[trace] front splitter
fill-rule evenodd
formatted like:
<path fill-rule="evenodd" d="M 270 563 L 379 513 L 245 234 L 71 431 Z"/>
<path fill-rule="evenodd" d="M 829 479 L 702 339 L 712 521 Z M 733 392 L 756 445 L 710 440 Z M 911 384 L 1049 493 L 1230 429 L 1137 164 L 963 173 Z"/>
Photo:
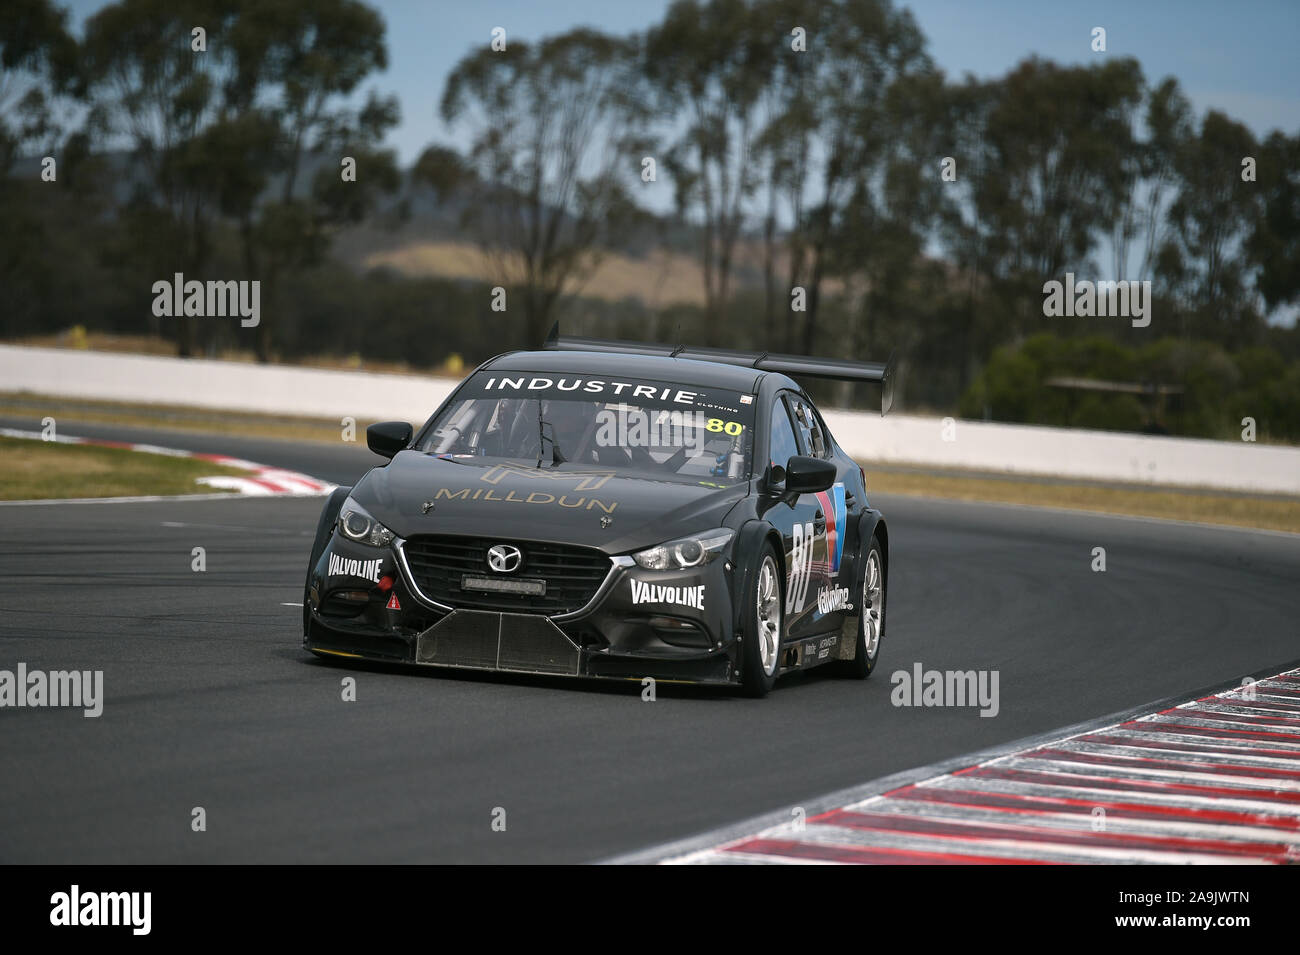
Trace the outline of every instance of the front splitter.
<path fill-rule="evenodd" d="M 623 680 L 653 679 L 657 681 L 717 685 L 738 685 L 739 671 L 726 651 L 721 650 L 697 656 L 672 659 L 646 654 L 613 653 L 608 650 L 579 646 L 557 625 L 545 616 L 492 611 L 454 610 L 418 635 L 405 637 L 406 647 L 400 658 L 394 654 L 396 637 L 367 636 L 331 628 L 314 618 L 310 636 L 303 644 L 306 650 L 335 657 L 476 671 Z"/>

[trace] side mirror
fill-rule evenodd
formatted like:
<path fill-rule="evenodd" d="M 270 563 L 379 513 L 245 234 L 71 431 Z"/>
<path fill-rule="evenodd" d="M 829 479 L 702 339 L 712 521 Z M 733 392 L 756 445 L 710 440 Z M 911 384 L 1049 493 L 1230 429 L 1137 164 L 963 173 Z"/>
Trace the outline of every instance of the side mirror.
<path fill-rule="evenodd" d="M 796 455 L 790 457 L 786 466 L 785 489 L 788 493 L 814 493 L 827 490 L 833 485 L 838 472 L 833 462 L 808 456 Z"/>
<path fill-rule="evenodd" d="M 413 434 L 413 427 L 407 422 L 392 421 L 373 424 L 367 428 L 367 444 L 370 450 L 386 458 L 391 458 L 409 445 Z"/>

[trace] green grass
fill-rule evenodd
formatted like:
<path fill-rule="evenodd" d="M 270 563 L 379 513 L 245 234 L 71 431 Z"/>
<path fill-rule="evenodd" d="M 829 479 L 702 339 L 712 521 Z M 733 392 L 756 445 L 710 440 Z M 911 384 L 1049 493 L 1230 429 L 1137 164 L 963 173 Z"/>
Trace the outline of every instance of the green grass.
<path fill-rule="evenodd" d="M 864 462 L 868 493 L 897 494 L 1050 507 L 1215 524 L 1221 524 L 1300 533 L 1300 498 L 1262 495 L 1236 495 L 1214 490 L 1123 487 L 946 474 L 931 474 L 897 470 L 872 471 L 872 466 Z"/>
<path fill-rule="evenodd" d="M 217 489 L 197 484 L 197 478 L 224 475 L 247 475 L 245 471 L 200 460 L 112 448 L 0 437 L 0 500 L 30 500 L 214 493 Z"/>

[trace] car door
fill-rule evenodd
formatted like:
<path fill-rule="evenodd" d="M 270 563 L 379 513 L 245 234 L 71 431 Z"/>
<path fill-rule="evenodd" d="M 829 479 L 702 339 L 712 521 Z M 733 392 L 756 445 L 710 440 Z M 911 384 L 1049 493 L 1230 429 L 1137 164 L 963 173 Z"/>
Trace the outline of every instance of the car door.
<path fill-rule="evenodd" d="M 778 495 L 784 479 L 784 471 L 790 456 L 803 453 L 787 401 L 790 393 L 777 393 L 770 410 L 768 484 L 775 493 L 769 498 L 770 506 L 764 516 L 782 534 L 786 574 L 785 589 L 785 628 L 787 641 L 818 631 L 812 620 L 816 609 L 817 565 L 826 561 L 824 520 L 820 536 L 817 528 L 820 505 L 816 495 L 802 494 L 792 498 Z"/>
<path fill-rule="evenodd" d="M 813 532 L 812 559 L 806 617 L 801 623 L 801 635 L 839 630 L 847 613 L 852 611 L 851 591 L 840 579 L 840 570 L 844 563 L 844 551 L 849 513 L 843 464 L 834 453 L 833 444 L 811 402 L 804 396 L 792 394 L 786 397 L 801 454 L 835 462 L 837 466 L 837 480 L 828 490 L 804 496 L 813 500 L 812 528 Z"/>

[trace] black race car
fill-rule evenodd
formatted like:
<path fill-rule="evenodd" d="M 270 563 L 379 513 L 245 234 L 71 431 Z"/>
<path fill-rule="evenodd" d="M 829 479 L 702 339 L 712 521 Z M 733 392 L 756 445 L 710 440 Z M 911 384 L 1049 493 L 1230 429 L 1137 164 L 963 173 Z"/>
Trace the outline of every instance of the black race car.
<path fill-rule="evenodd" d="M 875 668 L 885 624 L 890 539 L 881 513 L 868 505 L 863 471 L 837 444 L 797 378 L 811 376 L 881 383 L 889 410 L 891 365 L 571 338 L 552 331 L 541 351 L 512 352 L 485 362 L 462 383 L 416 434 L 408 423 L 385 422 L 368 428 L 369 449 L 392 460 L 330 496 L 320 518 L 308 567 L 304 605 L 304 647 L 314 653 L 431 666 L 597 677 L 735 684 L 763 696 L 783 673 L 830 663 L 861 679 Z"/>

